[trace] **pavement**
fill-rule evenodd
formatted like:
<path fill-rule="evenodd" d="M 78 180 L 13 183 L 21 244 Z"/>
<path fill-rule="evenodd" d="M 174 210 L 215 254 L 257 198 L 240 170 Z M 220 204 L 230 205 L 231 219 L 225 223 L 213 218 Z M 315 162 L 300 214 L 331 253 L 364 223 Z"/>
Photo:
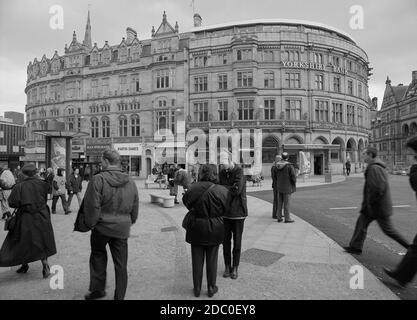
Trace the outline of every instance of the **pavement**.
<path fill-rule="evenodd" d="M 388 288 L 350 254 L 345 253 L 339 245 L 308 223 L 293 214 L 294 223 L 290 224 L 278 223 L 271 218 L 272 207 L 270 203 L 248 195 L 248 205 L 249 215 L 245 222 L 243 237 L 241 262 L 238 279 L 222 278 L 224 267 L 221 247 L 219 252 L 217 285 L 220 291 L 211 299 L 238 300 L 287 300 L 300 299 L 304 300 L 321 299 L 338 300 L 342 299 L 353 300 L 394 300 L 398 299 Z M 185 232 L 180 225 L 187 209 L 181 204 L 173 208 L 164 208 L 149 201 L 149 193 L 160 193 L 167 194 L 168 190 L 154 189 L 144 189 L 144 180 L 136 180 L 139 189 L 140 203 L 139 219 L 132 228 L 129 243 L 129 280 L 126 299 L 163 300 L 191 300 L 208 299 L 205 276 L 204 275 L 201 298 L 194 298 L 193 292 L 190 245 L 185 242 Z M 27 274 L 19 275 L 15 273 L 16 268 L 0 268 L 0 299 L 62 299 L 66 300 L 82 299 L 88 289 L 89 275 L 88 262 L 90 249 L 89 244 L 89 233 L 85 234 L 72 231 L 74 219 L 78 204 L 74 197 L 71 208 L 74 213 L 64 216 L 60 204 L 57 209 L 58 214 L 52 216 L 58 253 L 49 259 L 50 265 L 61 265 L 64 271 L 64 289 L 51 289 L 50 283 L 54 279 L 42 280 L 40 262 L 32 263 Z M 353 275 L 352 265 L 363 271 L 363 289 L 350 289 Z M 111 299 L 114 291 L 114 273 L 111 258 L 109 258 L 107 289 L 108 295 L 105 299 Z M 299 180 L 298 187 L 311 187 L 325 183 L 323 177 L 313 177 L 304 182 Z M 248 187 L 248 192 L 271 187 L 270 181 L 264 179 L 262 187 Z M 344 177 L 333 176 L 332 182 L 344 181 Z M 0 243 L 4 238 L 6 233 L 0 230 Z"/>

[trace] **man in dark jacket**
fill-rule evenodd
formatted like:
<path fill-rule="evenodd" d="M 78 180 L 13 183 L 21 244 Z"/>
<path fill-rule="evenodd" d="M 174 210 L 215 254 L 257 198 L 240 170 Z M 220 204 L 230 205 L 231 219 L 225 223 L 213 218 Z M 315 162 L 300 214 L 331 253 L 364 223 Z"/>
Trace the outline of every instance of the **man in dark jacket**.
<path fill-rule="evenodd" d="M 67 204 L 67 205 L 69 209 L 74 195 L 75 194 L 78 200 L 79 207 L 80 206 L 81 206 L 82 197 L 81 199 L 82 186 L 82 182 L 83 180 L 79 173 L 79 169 L 77 167 L 70 176 L 68 180 L 68 188 L 67 186 L 69 196 Z"/>
<path fill-rule="evenodd" d="M 392 203 L 389 182 L 389 178 L 386 170 L 385 164 L 377 158 L 377 150 L 372 147 L 368 147 L 365 152 L 365 157 L 364 162 L 368 164 L 365 173 L 365 183 L 363 191 L 363 200 L 360 212 L 351 241 L 349 246 L 344 248 L 347 252 L 355 254 L 361 254 L 363 246 L 367 233 L 368 226 L 372 221 L 376 220 L 383 232 L 397 242 L 408 249 L 409 244 L 394 228 L 390 217 L 392 214 Z"/>
<path fill-rule="evenodd" d="M 273 191 L 273 206 L 272 217 L 273 219 L 277 219 L 278 206 L 279 196 L 278 186 L 277 179 L 277 165 L 280 160 L 281 162 L 282 157 L 280 155 L 276 155 L 275 160 L 271 168 L 272 187 Z"/>
<path fill-rule="evenodd" d="M 405 256 L 395 270 L 385 269 L 385 272 L 391 277 L 397 281 L 400 285 L 405 286 L 412 281 L 417 272 L 417 234 L 414 238 L 413 243 L 409 247 L 407 252 Z M 417 197 L 417 137 L 413 137 L 408 140 L 405 146 L 409 148 L 413 151 L 414 155 L 415 162 L 410 169 L 409 182 Z"/>
<path fill-rule="evenodd" d="M 90 293 L 85 296 L 86 300 L 97 299 L 105 296 L 107 258 L 106 245 L 109 244 L 115 268 L 116 287 L 114 297 L 115 301 L 124 299 L 127 286 L 127 273 L 128 245 L 127 240 L 130 234 L 131 225 L 135 223 L 138 216 L 139 200 L 137 187 L 128 174 L 123 173 L 120 164 L 120 154 L 114 150 L 105 150 L 102 157 L 102 163 L 103 171 L 93 176 L 87 188 L 83 202 L 83 209 L 85 217 L 85 223 L 88 228 L 92 229 L 91 238 L 90 275 Z"/>
<path fill-rule="evenodd" d="M 54 178 L 54 173 L 52 168 L 48 168 L 46 172 L 46 176 L 45 180 L 48 184 L 48 198 L 52 199 L 52 186 Z"/>
<path fill-rule="evenodd" d="M 191 223 L 186 228 L 186 242 L 191 243 L 194 294 L 197 298 L 200 294 L 203 274 L 203 267 L 205 257 L 207 262 L 206 267 L 207 276 L 208 296 L 212 297 L 218 290 L 216 283 L 218 253 L 219 245 L 224 241 L 224 232 L 223 217 L 227 209 L 229 192 L 227 188 L 223 186 L 215 184 L 217 181 L 217 171 L 215 165 L 202 165 L 200 172 L 198 182 L 192 184 L 183 197 L 183 203 L 190 211 Z"/>
<path fill-rule="evenodd" d="M 282 160 L 276 164 L 276 177 L 275 179 L 278 186 L 278 194 L 279 194 L 277 219 L 278 223 L 283 221 L 282 215 L 282 211 L 284 208 L 285 223 L 291 223 L 295 221 L 290 218 L 290 200 L 291 194 L 296 191 L 296 176 L 294 167 L 289 161 L 288 163 L 289 155 L 287 152 L 282 152 Z"/>
<path fill-rule="evenodd" d="M 219 175 L 219 183 L 228 187 L 228 188 L 231 193 L 230 202 L 228 206 L 228 209 L 224 217 L 225 237 L 223 244 L 223 251 L 225 267 L 224 277 L 230 277 L 233 279 L 237 279 L 238 275 L 238 268 L 240 260 L 242 235 L 244 227 L 244 221 L 248 214 L 246 192 L 246 181 L 241 167 L 233 163 L 229 152 L 222 151 L 220 155 L 220 162 L 222 166 Z M 231 250 L 231 240 L 233 236 L 233 252 Z M 233 253 L 233 262 L 232 259 L 232 253 Z"/>

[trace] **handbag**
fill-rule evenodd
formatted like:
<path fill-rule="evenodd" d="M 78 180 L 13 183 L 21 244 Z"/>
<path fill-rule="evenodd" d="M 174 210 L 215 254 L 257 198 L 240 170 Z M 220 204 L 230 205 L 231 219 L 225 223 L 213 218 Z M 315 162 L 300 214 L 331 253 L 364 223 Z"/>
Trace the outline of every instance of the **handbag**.
<path fill-rule="evenodd" d="M 192 212 L 194 211 L 194 206 L 184 217 L 182 223 L 182 227 L 187 230 L 187 229 L 191 227 L 193 220 L 193 216 Z M 198 203 L 204 199 L 204 197 L 208 192 L 209 190 L 215 186 L 214 182 L 210 187 L 206 189 L 206 190 L 199 198 Z"/>
<path fill-rule="evenodd" d="M 15 209 L 11 215 L 12 216 L 7 217 L 5 221 L 4 228 L 5 231 L 11 231 L 15 228 L 16 224 L 16 219 L 17 221 L 16 215 L 17 209 Z"/>

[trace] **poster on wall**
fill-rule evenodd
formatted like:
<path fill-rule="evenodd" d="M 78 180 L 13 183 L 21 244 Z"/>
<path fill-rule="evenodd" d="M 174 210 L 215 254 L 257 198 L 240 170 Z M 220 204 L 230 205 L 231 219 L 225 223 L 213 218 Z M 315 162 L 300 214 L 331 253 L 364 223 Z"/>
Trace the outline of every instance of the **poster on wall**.
<path fill-rule="evenodd" d="M 66 149 L 65 147 L 66 143 L 66 139 L 64 138 L 52 138 L 51 141 L 51 166 L 55 173 L 58 168 L 62 168 L 65 169 L 66 167 Z"/>

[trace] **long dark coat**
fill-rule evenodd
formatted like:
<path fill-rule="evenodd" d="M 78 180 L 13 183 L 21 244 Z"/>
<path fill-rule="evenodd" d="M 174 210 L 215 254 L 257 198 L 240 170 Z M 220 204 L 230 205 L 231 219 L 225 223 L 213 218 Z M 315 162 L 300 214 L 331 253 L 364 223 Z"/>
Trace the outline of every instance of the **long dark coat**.
<path fill-rule="evenodd" d="M 236 218 L 240 218 L 245 217 L 248 215 L 247 203 L 246 188 L 246 180 L 243 174 L 243 170 L 239 165 L 235 165 L 231 170 L 222 169 L 219 174 L 219 184 L 222 185 L 227 186 L 231 193 L 229 207 L 224 217 Z"/>
<path fill-rule="evenodd" d="M 29 177 L 14 186 L 8 201 L 11 208 L 19 208 L 16 217 L 16 227 L 11 231 L 9 231 L 3 244 L 0 250 L 0 267 L 6 267 L 19 265 L 24 263 L 28 263 L 40 260 L 56 254 L 56 248 L 50 213 L 46 203 L 47 199 L 48 184 L 39 178 L 33 177 Z"/>
<path fill-rule="evenodd" d="M 296 176 L 294 167 L 291 163 L 287 161 L 281 160 L 276 165 L 276 172 L 274 178 L 275 184 L 278 188 L 280 193 L 290 194 L 296 191 Z"/>
<path fill-rule="evenodd" d="M 385 164 L 378 160 L 376 160 L 368 165 L 365 174 L 365 183 L 363 191 L 363 200 L 361 209 L 361 213 L 376 219 L 380 218 L 384 218 L 392 215 L 392 202 L 390 190 L 388 173 L 385 168 Z"/>
<path fill-rule="evenodd" d="M 186 242 L 187 242 L 193 245 L 212 246 L 220 245 L 223 241 L 224 237 L 224 228 L 222 216 L 224 215 L 227 208 L 229 193 L 228 189 L 226 187 L 219 185 L 215 185 L 209 190 L 208 190 L 213 183 L 206 181 L 193 183 L 183 197 L 183 203 L 192 213 L 192 222 L 190 227 L 186 231 Z"/>

